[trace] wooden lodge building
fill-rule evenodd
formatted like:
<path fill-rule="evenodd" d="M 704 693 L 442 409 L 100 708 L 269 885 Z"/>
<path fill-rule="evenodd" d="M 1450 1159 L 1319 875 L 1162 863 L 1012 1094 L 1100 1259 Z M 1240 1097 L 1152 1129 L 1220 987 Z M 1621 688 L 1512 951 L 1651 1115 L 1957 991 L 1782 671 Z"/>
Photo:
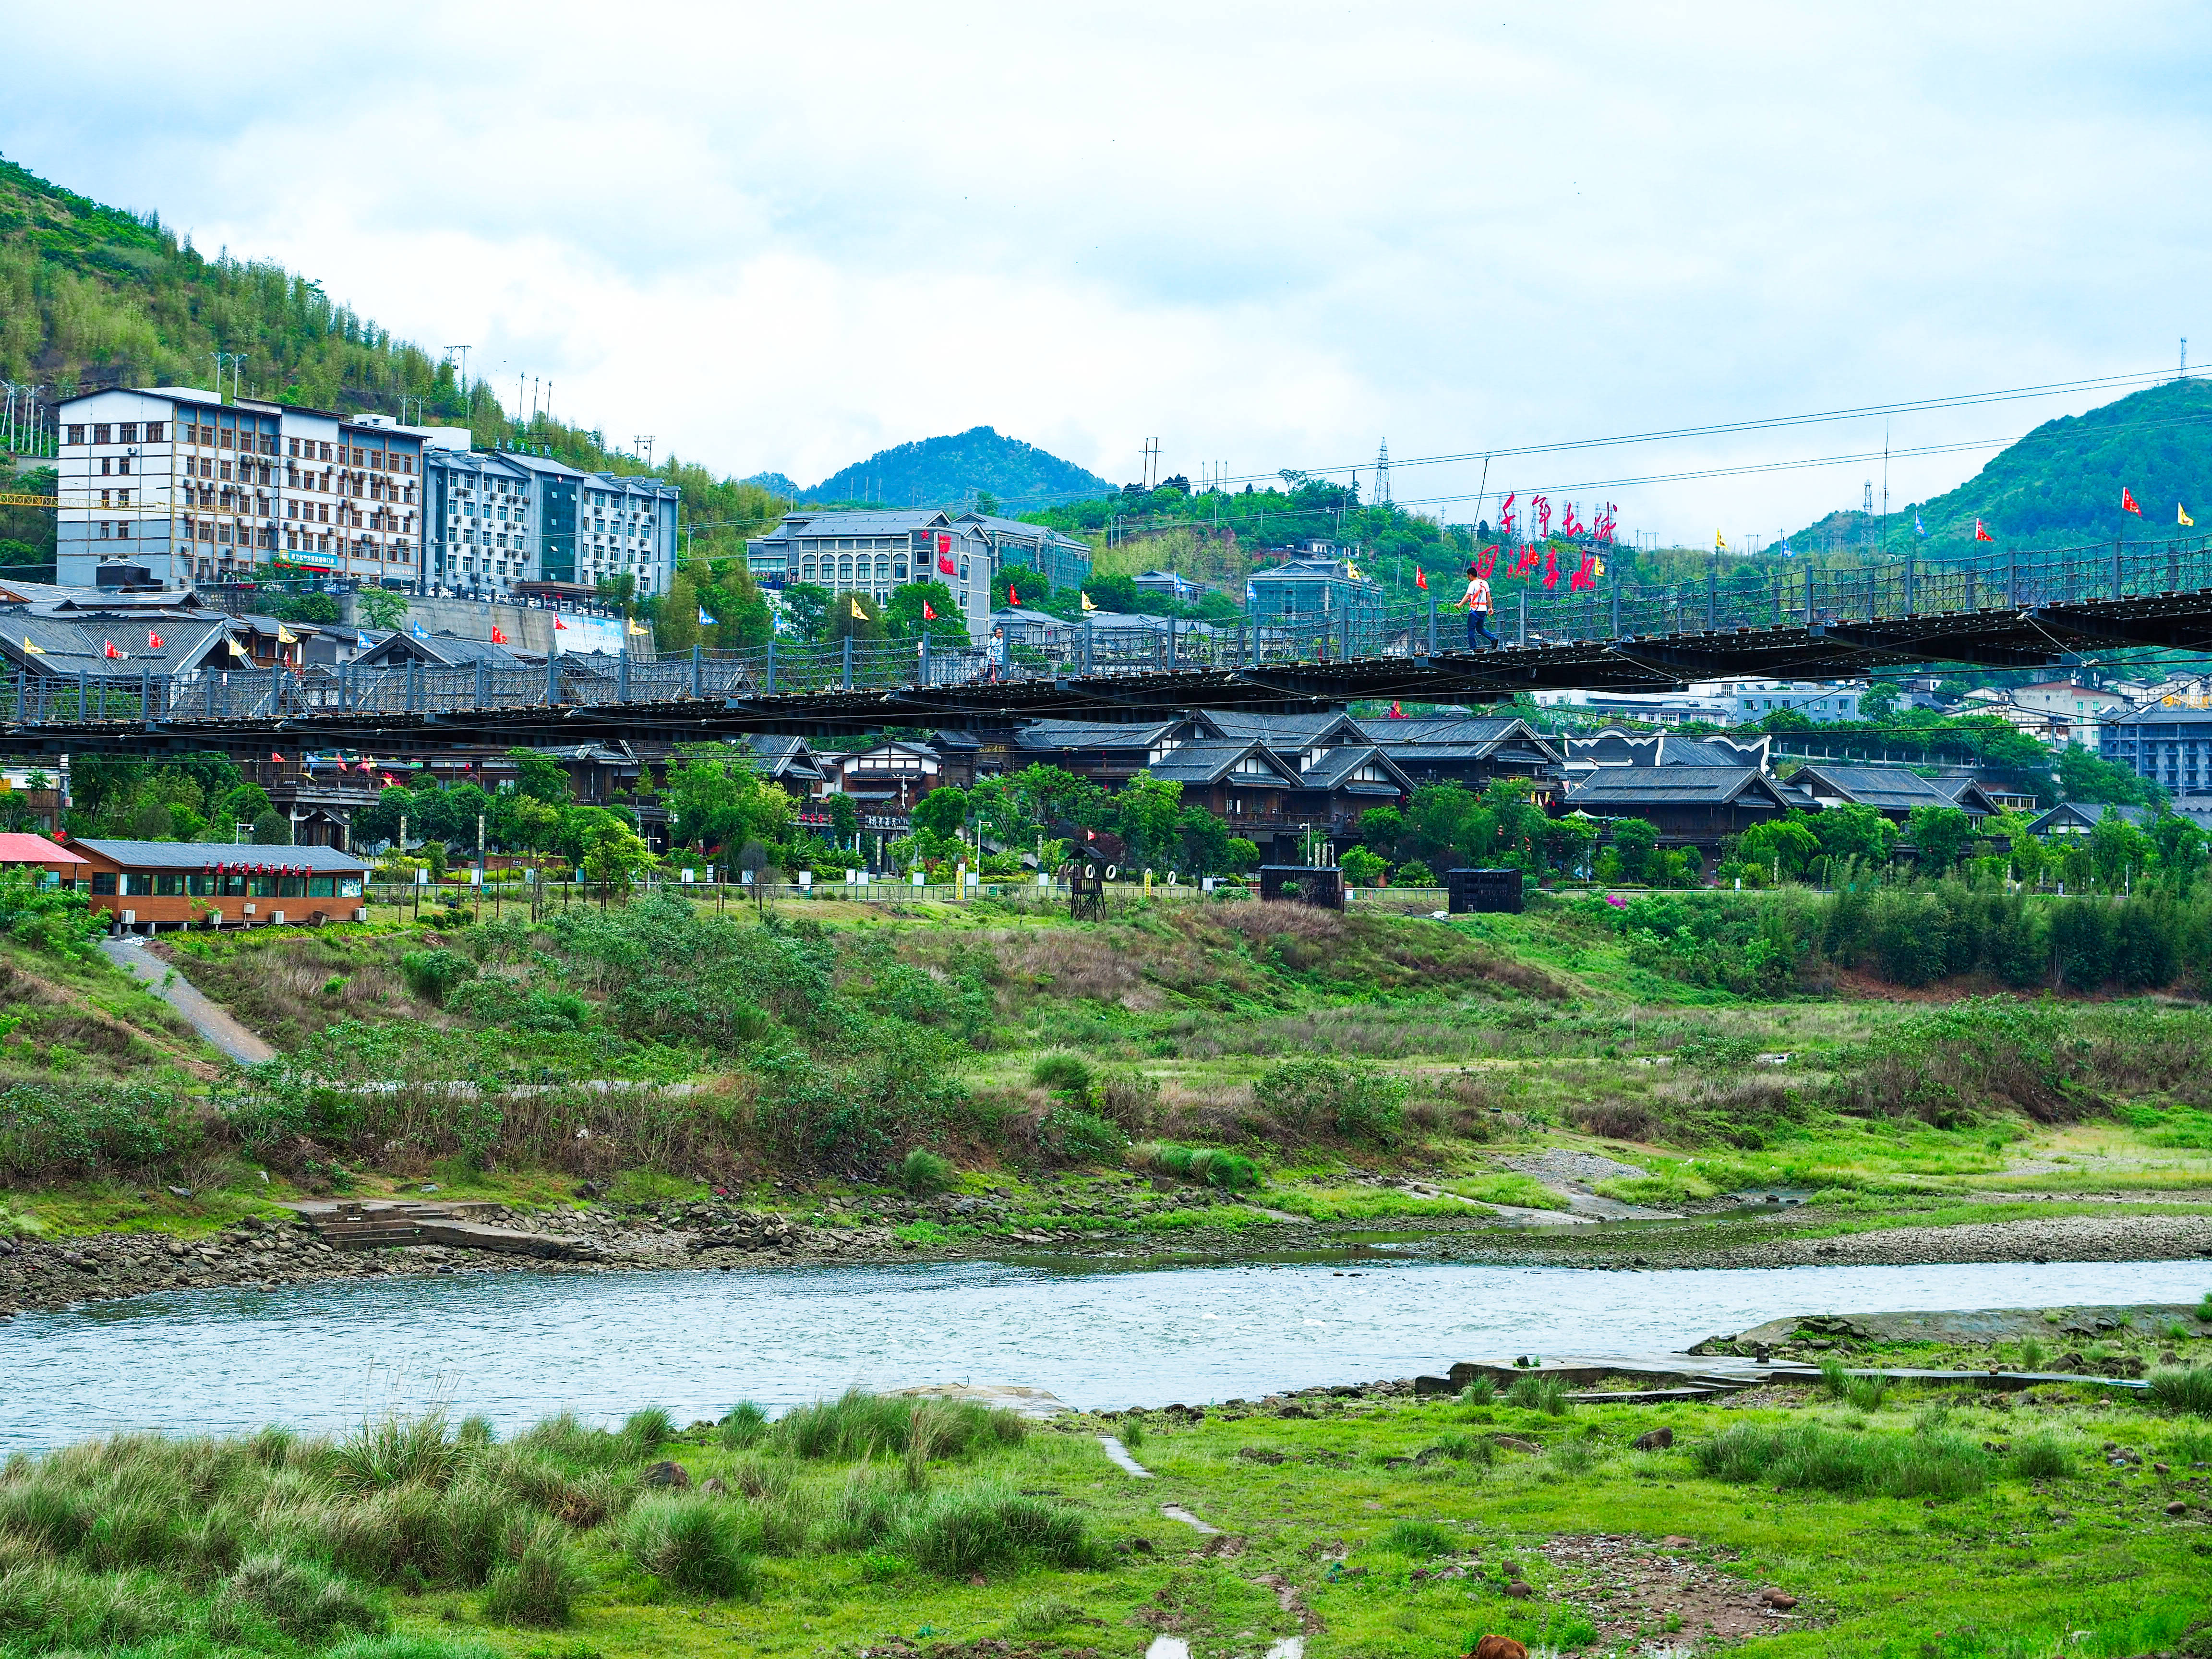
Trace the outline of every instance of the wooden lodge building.
<path fill-rule="evenodd" d="M 365 884 L 370 866 L 349 854 L 323 846 L 282 846 L 71 838 L 67 849 L 83 859 L 93 909 L 111 915 L 119 928 L 148 933 L 197 926 L 310 925 L 367 920 Z"/>

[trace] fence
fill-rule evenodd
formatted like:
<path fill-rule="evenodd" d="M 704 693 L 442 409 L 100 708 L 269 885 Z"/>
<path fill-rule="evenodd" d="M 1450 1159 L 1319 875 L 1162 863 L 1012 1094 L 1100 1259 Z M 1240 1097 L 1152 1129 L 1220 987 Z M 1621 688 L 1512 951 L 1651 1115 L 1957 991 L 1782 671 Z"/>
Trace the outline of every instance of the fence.
<path fill-rule="evenodd" d="M 1104 677 L 1417 657 L 1458 648 L 1459 620 L 1435 599 L 1291 622 L 1220 627 L 1164 619 L 1152 626 L 1008 624 L 1002 650 L 943 646 L 930 641 L 768 645 L 647 661 L 550 657 L 544 665 L 436 666 L 417 661 L 377 668 L 152 671 L 9 673 L 0 683 L 0 711 L 22 725 L 272 719 L 357 713 L 392 715 L 756 699 L 804 694 L 966 686 L 993 680 Z M 1792 628 L 2119 599 L 2212 588 L 2212 538 L 2020 554 L 2002 551 L 1935 562 L 1912 556 L 1864 568 L 1741 567 L 1723 580 L 1717 560 L 1702 582 L 1648 586 L 1602 577 L 1580 592 L 1526 583 L 1491 618 L 1491 629 L 1509 647 L 1527 647 L 1735 630 Z"/>
<path fill-rule="evenodd" d="M 719 905 L 841 902 L 875 904 L 992 902 L 1007 905 L 1065 906 L 1069 896 L 1066 884 L 1056 877 L 1042 885 L 1035 878 L 987 880 L 964 886 L 953 883 L 913 884 L 910 880 L 885 878 L 855 883 L 827 879 L 805 888 L 795 883 L 751 884 L 710 881 L 679 882 L 659 878 L 604 895 L 597 884 L 572 882 L 458 884 L 369 883 L 368 902 L 399 908 L 452 904 L 530 905 L 534 888 L 540 908 L 595 904 L 605 897 L 670 890 L 697 902 Z M 1109 903 L 1144 900 L 1176 903 L 1240 904 L 1258 902 L 1257 887 L 1238 884 L 1220 884 L 1210 890 L 1188 880 L 1146 887 L 1139 880 L 1108 884 Z M 1443 887 L 1356 888 L 1346 884 L 1346 908 L 1425 914 L 1446 908 L 1447 893 Z"/>

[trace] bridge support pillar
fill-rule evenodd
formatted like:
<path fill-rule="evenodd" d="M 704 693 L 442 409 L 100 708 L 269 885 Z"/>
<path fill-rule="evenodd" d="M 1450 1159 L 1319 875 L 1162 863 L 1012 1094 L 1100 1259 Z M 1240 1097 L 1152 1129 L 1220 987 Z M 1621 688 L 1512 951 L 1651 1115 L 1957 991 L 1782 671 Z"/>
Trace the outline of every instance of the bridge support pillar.
<path fill-rule="evenodd" d="M 1427 600 L 1426 629 L 1428 654 L 1433 655 L 1437 649 L 1437 602 L 1432 593 Z"/>
<path fill-rule="evenodd" d="M 1524 585 L 1519 595 L 1516 645 L 1524 649 L 1528 644 L 1528 590 Z"/>
<path fill-rule="evenodd" d="M 2112 562 L 2112 599 L 2118 600 L 2124 597 L 2124 542 L 2115 541 Z"/>
<path fill-rule="evenodd" d="M 1909 551 L 1905 555 L 1904 567 L 1904 607 L 1905 616 L 1910 617 L 1917 615 L 1917 567 L 1914 555 Z"/>
<path fill-rule="evenodd" d="M 853 664 L 854 643 L 852 636 L 848 634 L 842 642 L 842 690 L 850 690 L 853 685 Z"/>
<path fill-rule="evenodd" d="M 767 643 L 765 665 L 765 690 L 768 695 L 776 695 L 776 642 L 772 631 Z"/>
<path fill-rule="evenodd" d="M 1707 632 L 1712 632 L 1717 625 L 1717 553 L 1709 559 L 1705 627 Z"/>
<path fill-rule="evenodd" d="M 1815 585 L 1815 574 L 1809 563 L 1804 572 L 1803 617 L 1806 627 L 1811 627 L 1814 619 Z"/>
<path fill-rule="evenodd" d="M 489 706 L 489 663 L 480 658 L 476 665 L 474 704 L 477 708 L 482 709 Z"/>
<path fill-rule="evenodd" d="M 925 688 L 932 684 L 932 668 L 930 636 L 925 629 L 919 641 L 918 653 L 917 684 Z"/>
<path fill-rule="evenodd" d="M 629 649 L 625 642 L 618 656 L 617 676 L 617 696 L 618 702 L 626 703 L 629 697 L 629 675 L 631 660 Z"/>
<path fill-rule="evenodd" d="M 702 693 L 702 647 L 695 642 L 691 655 L 690 695 L 695 699 L 699 697 Z"/>
<path fill-rule="evenodd" d="M 559 655 L 549 650 L 547 659 L 547 669 L 544 702 L 549 708 L 560 702 Z"/>

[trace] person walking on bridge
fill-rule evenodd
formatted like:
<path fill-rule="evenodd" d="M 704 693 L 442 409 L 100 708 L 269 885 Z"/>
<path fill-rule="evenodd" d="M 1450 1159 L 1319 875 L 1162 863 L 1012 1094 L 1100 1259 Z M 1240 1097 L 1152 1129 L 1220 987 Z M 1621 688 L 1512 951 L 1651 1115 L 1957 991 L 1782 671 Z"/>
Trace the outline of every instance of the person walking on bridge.
<path fill-rule="evenodd" d="M 1466 571 L 1468 580 L 1462 604 L 1468 612 L 1467 633 L 1468 648 L 1471 651 L 1493 649 L 1500 643 L 1486 630 L 1486 620 L 1492 606 L 1490 585 L 1475 563 L 1469 563 Z"/>

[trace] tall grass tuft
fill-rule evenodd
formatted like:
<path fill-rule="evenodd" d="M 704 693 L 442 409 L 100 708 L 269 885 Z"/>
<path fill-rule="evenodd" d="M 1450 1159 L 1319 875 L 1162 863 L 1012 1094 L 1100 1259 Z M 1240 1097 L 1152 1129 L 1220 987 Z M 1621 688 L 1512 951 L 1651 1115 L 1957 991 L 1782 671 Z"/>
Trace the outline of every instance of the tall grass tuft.
<path fill-rule="evenodd" d="M 902 1190 L 914 1196 L 923 1196 L 945 1191 L 952 1184 L 952 1165 L 943 1157 L 921 1148 L 914 1148 L 893 1167 L 891 1173 L 894 1182 Z"/>
<path fill-rule="evenodd" d="M 648 1407 L 632 1413 L 623 1423 L 620 1436 L 641 1459 L 650 1455 L 674 1437 L 676 1431 L 671 1414 L 662 1407 Z"/>
<path fill-rule="evenodd" d="M 924 1568 L 950 1576 L 965 1576 L 1005 1563 L 1029 1558 L 1068 1570 L 1099 1565 L 1104 1554 L 1080 1511 L 989 1483 L 938 1492 L 915 1510 L 899 1535 L 903 1552 Z"/>
<path fill-rule="evenodd" d="M 367 1420 L 333 1448 L 331 1468 L 333 1477 L 340 1486 L 357 1491 L 376 1490 L 408 1483 L 443 1486 L 460 1462 L 460 1447 L 449 1435 L 447 1418 L 442 1410 L 434 1410 L 411 1418 L 391 1412 L 381 1418 Z"/>
<path fill-rule="evenodd" d="M 1508 1403 L 1523 1409 L 1539 1411 L 1553 1416 L 1564 1416 L 1570 1408 L 1565 1382 L 1559 1376 L 1529 1374 L 1516 1377 L 1507 1391 L 1506 1397 Z"/>
<path fill-rule="evenodd" d="M 718 1437 L 724 1447 L 740 1451 L 755 1444 L 769 1431 L 769 1418 L 765 1408 L 754 1402 L 746 1401 L 737 1403 L 718 1423 Z"/>
<path fill-rule="evenodd" d="M 1809 1422 L 1783 1425 L 1738 1423 L 1695 1449 L 1700 1470 L 1711 1478 L 1737 1483 L 1754 1482 L 1853 1494 L 1912 1498 L 1958 1498 L 1978 1492 L 1987 1482 L 1991 1459 L 1977 1443 L 1946 1431 L 1906 1435 L 1838 1432 Z"/>
<path fill-rule="evenodd" d="M 1379 1547 L 1395 1553 L 1423 1559 L 1451 1552 L 1457 1541 L 1451 1531 L 1437 1522 L 1402 1517 L 1393 1523 L 1377 1541 Z"/>
<path fill-rule="evenodd" d="M 2032 1337 L 2022 1340 L 2018 1346 L 2021 1369 L 2032 1372 L 2039 1371 L 2045 1364 L 2047 1356 L 2047 1350 L 2039 1340 Z"/>
<path fill-rule="evenodd" d="M 2039 1435 L 2021 1440 L 2014 1448 L 2009 1457 L 2013 1472 L 2020 1478 L 2030 1480 L 2049 1480 L 2067 1478 L 2073 1471 L 2073 1457 L 2065 1444 L 2051 1435 Z"/>
<path fill-rule="evenodd" d="M 2148 1397 L 2156 1407 L 2170 1412 L 2212 1416 L 2212 1367 L 2164 1367 L 2153 1371 L 2148 1380 Z"/>
<path fill-rule="evenodd" d="M 623 1546 L 640 1565 L 676 1588 L 693 1594 L 750 1600 L 758 1590 L 758 1571 L 752 1559 L 741 1547 L 740 1517 L 731 1507 L 703 1496 L 669 1495 L 645 1498 L 633 1508 L 623 1528 Z"/>
<path fill-rule="evenodd" d="M 246 1559 L 224 1584 L 210 1622 L 217 1636 L 237 1641 L 243 1612 L 260 1616 L 293 1640 L 312 1645 L 322 1644 L 341 1631 L 377 1632 L 386 1627 L 385 1616 L 359 1589 L 314 1563 L 295 1560 L 280 1554 L 266 1553 Z"/>
<path fill-rule="evenodd" d="M 569 1623 L 579 1578 L 566 1533 L 559 1523 L 542 1517 L 517 1522 L 510 1528 L 501 1553 L 503 1559 L 487 1579 L 483 1608 L 486 1618 L 505 1624 L 542 1628 L 557 1628 Z"/>
<path fill-rule="evenodd" d="M 771 1443 L 789 1455 L 803 1458 L 860 1461 L 878 1454 L 905 1455 L 911 1442 L 921 1442 L 924 1458 L 956 1456 L 983 1445 L 1017 1443 L 1027 1435 L 1028 1423 L 1016 1413 L 971 1401 L 872 1395 L 856 1388 L 836 1399 L 796 1408 L 777 1420 L 768 1437 Z"/>
<path fill-rule="evenodd" d="M 1819 1367 L 1823 1391 L 1832 1399 L 1839 1401 L 1848 1399 L 1850 1378 L 1840 1358 L 1830 1354 L 1821 1358 Z"/>
<path fill-rule="evenodd" d="M 1844 1396 L 1853 1409 L 1869 1414 L 1880 1411 L 1887 1399 L 1892 1386 L 1888 1379 L 1879 1376 L 1850 1377 Z"/>
<path fill-rule="evenodd" d="M 1483 1407 L 1492 1405 L 1496 1399 L 1498 1391 L 1495 1379 L 1488 1375 L 1478 1375 L 1463 1387 L 1458 1395 L 1459 1404 L 1468 1407 Z"/>
<path fill-rule="evenodd" d="M 1086 1059 L 1069 1048 L 1057 1048 L 1041 1054 L 1031 1067 L 1030 1080 L 1035 1086 L 1063 1091 L 1081 1099 L 1087 1099 L 1092 1079 L 1091 1069 Z"/>

